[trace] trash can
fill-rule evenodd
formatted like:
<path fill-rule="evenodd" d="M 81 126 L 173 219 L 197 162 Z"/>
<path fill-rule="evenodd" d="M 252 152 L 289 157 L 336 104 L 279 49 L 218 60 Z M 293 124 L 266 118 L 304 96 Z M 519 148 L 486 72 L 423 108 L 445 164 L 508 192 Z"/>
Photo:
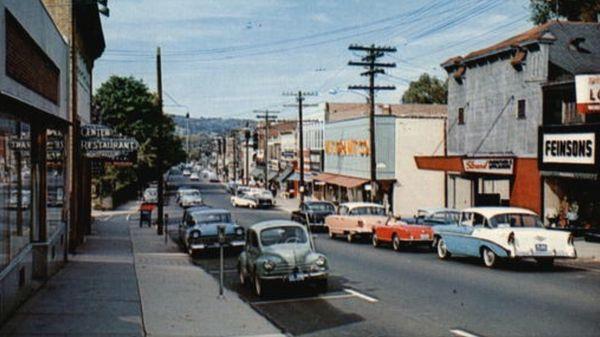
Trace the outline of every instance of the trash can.
<path fill-rule="evenodd" d="M 140 228 L 147 224 L 148 228 L 152 226 L 152 212 L 154 208 L 154 205 L 149 203 L 142 203 L 139 210 L 140 214 L 140 218 L 139 223 Z"/>

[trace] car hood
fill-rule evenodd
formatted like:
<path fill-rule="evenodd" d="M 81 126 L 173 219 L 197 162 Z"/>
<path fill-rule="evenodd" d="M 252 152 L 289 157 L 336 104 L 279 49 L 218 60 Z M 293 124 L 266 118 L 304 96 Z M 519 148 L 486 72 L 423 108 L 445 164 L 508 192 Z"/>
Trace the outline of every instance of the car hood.
<path fill-rule="evenodd" d="M 218 235 L 218 227 L 221 226 L 225 226 L 225 233 L 226 235 L 235 233 L 235 229 L 241 226 L 232 223 L 212 223 L 208 224 L 201 224 L 193 226 L 190 230 L 200 230 L 203 236 L 205 235 L 207 236 Z"/>
<path fill-rule="evenodd" d="M 307 259 L 313 254 L 315 254 L 309 244 L 282 244 L 263 248 L 263 252 L 265 255 L 272 256 L 276 257 L 284 261 L 291 266 L 307 263 Z"/>

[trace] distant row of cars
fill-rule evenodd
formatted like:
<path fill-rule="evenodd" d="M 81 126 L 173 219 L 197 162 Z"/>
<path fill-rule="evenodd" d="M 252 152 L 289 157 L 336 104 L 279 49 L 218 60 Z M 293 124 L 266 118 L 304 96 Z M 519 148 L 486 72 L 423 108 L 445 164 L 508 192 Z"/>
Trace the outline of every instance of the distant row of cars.
<path fill-rule="evenodd" d="M 314 218 L 319 223 L 319 218 L 325 216 L 323 226 L 327 228 L 330 238 L 344 237 L 350 243 L 361 237 L 368 237 L 375 248 L 389 243 L 396 252 L 409 245 L 425 245 L 435 251 L 440 259 L 447 259 L 453 256 L 469 256 L 481 258 L 485 266 L 492 268 L 503 260 L 517 261 L 522 258 L 533 258 L 541 265 L 547 267 L 552 266 L 555 259 L 571 259 L 577 256 L 571 233 L 546 229 L 537 214 L 526 209 L 511 207 L 479 207 L 469 208 L 461 211 L 449 209 L 437 209 L 423 210 L 417 217 L 409 219 L 396 219 L 386 214 L 385 210 L 381 205 L 370 203 L 342 203 L 335 213 L 328 207 L 329 216 L 312 210 L 315 206 L 311 202 L 300 206 L 300 211 L 292 213 L 292 219 L 304 223 Z M 317 202 L 320 210 L 322 202 Z"/>
<path fill-rule="evenodd" d="M 230 202 L 233 207 L 263 208 L 270 208 L 276 205 L 273 195 L 269 190 L 254 187 L 242 186 L 236 185 L 228 188 L 232 194 Z"/>

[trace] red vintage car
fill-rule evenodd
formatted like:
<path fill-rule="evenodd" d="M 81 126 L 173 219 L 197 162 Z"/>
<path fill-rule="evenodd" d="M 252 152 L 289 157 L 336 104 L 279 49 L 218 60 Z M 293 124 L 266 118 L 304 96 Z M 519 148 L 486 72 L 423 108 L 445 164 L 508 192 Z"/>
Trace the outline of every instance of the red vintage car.
<path fill-rule="evenodd" d="M 397 251 L 401 250 L 403 246 L 420 245 L 432 247 L 433 241 L 433 231 L 430 226 L 422 225 L 412 225 L 400 220 L 391 219 L 384 224 L 373 227 L 372 240 L 373 247 L 378 247 L 385 243 L 391 243 L 394 250 Z"/>

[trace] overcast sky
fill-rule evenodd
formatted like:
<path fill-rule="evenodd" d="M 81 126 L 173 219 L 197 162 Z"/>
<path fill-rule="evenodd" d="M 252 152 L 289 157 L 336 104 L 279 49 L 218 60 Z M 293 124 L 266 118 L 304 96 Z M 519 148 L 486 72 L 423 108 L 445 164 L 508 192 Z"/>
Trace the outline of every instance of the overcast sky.
<path fill-rule="evenodd" d="M 165 111 L 184 115 L 187 108 L 172 106 L 176 104 L 187 106 L 192 117 L 222 117 L 255 118 L 251 110 L 269 108 L 282 111 L 282 117 L 295 117 L 295 109 L 281 107 L 285 103 L 291 103 L 293 98 L 281 96 L 284 91 L 318 91 L 319 96 L 308 100 L 316 103 L 328 101 L 364 102 L 360 94 L 346 91 L 348 85 L 365 83 L 366 78 L 359 75 L 362 69 L 347 66 L 347 62 L 361 56 L 348 50 L 350 44 L 377 44 L 393 46 L 399 50 L 382 61 L 397 62 L 397 68 L 386 70 L 390 76 L 378 76 L 377 84 L 396 85 L 397 90 L 378 94 L 377 102 L 398 103 L 409 82 L 425 71 L 445 79 L 446 75 L 439 65 L 446 59 L 492 44 L 530 28 L 528 0 L 279 0 L 110 0 L 110 17 L 102 20 L 107 48 L 94 68 L 94 84 L 96 88 L 111 75 L 130 75 L 143 80 L 154 91 L 156 87 L 155 47 L 161 46 L 163 57 L 163 82 Z"/>

